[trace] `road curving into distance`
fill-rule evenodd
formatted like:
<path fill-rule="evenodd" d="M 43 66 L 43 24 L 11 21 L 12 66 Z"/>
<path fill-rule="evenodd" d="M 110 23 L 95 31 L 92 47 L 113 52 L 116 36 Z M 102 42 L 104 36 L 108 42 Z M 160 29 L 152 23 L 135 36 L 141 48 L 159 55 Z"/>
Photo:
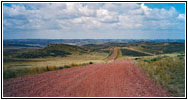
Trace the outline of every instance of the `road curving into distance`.
<path fill-rule="evenodd" d="M 114 60 L 116 58 L 118 50 L 117 48 L 114 48 L 113 53 L 109 58 L 108 56 L 108 60 Z"/>
<path fill-rule="evenodd" d="M 159 88 L 157 84 L 149 77 L 148 77 L 146 73 L 142 68 L 135 64 L 134 60 L 115 60 L 114 62 L 98 64 L 95 64 L 83 66 L 64 69 L 53 71 L 42 73 L 40 74 L 24 76 L 10 79 L 3 80 L 3 96 L 6 97 L 166 97 L 173 96 L 164 88 Z M 113 49 L 116 50 L 118 49 Z"/>

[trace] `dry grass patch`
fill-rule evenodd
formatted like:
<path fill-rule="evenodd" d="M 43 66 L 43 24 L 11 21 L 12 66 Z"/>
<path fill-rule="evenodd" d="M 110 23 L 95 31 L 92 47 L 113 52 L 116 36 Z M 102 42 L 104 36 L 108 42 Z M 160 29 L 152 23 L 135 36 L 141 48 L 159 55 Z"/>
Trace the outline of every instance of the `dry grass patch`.
<path fill-rule="evenodd" d="M 73 63 L 69 65 L 57 66 L 53 66 L 37 67 L 25 67 L 9 68 L 4 68 L 3 71 L 3 78 L 5 79 L 17 77 L 25 75 L 36 74 L 42 73 L 45 72 L 57 70 L 61 69 L 74 67 L 79 66 L 83 66 L 91 64 L 93 64 L 93 62 L 89 62 L 87 63 L 77 64 Z"/>
<path fill-rule="evenodd" d="M 145 58 L 139 59 L 138 58 L 137 63 L 142 67 L 148 72 L 149 76 L 153 77 L 161 86 L 166 86 L 171 93 L 175 96 L 185 96 L 185 58 L 183 54 L 178 55 L 173 57 L 165 56 L 159 56 L 151 58 Z"/>

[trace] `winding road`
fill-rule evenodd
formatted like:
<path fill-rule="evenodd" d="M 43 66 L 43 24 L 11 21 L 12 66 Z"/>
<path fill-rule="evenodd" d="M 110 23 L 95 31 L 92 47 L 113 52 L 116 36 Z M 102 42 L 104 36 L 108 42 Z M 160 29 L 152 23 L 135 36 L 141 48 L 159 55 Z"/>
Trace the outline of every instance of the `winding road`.
<path fill-rule="evenodd" d="M 140 67 L 132 60 L 115 60 L 114 62 L 108 63 L 95 64 L 83 66 L 64 69 L 53 71 L 47 72 L 40 74 L 24 76 L 10 79 L 3 80 L 3 96 L 6 97 L 167 97 L 172 96 L 167 90 L 163 88 L 159 88 L 157 84 L 149 77 L 147 75 L 145 71 Z M 114 49 L 114 53 L 112 55 L 110 59 L 114 59 L 117 54 L 117 49 Z"/>
<path fill-rule="evenodd" d="M 108 56 L 108 60 L 114 60 L 117 55 L 118 50 L 116 49 L 118 48 L 114 48 L 112 55 L 109 57 Z"/>

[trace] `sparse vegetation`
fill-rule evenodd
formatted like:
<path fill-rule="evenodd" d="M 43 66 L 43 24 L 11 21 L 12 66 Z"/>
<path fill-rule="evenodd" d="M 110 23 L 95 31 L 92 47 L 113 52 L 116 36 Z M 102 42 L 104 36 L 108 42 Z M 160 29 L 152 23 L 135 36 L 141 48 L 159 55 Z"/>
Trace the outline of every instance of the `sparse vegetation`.
<path fill-rule="evenodd" d="M 117 52 L 117 56 L 114 58 L 116 59 L 122 56 L 122 53 L 120 49 L 118 47 Z"/>
<path fill-rule="evenodd" d="M 185 94 L 185 63 L 183 55 L 178 55 L 177 57 L 159 56 L 148 59 L 140 59 L 137 61 L 139 65 L 145 69 L 148 72 L 149 76 L 153 77 L 161 86 L 166 86 L 171 93 L 175 96 L 184 96 Z"/>
<path fill-rule="evenodd" d="M 185 48 L 185 44 L 184 43 L 172 42 L 173 43 L 169 42 L 156 43 L 148 42 L 140 42 L 138 46 L 135 47 L 135 49 L 136 49 L 150 53 L 155 54 L 160 54 L 171 53 L 180 52 L 184 52 Z"/>
<path fill-rule="evenodd" d="M 64 65 L 64 68 L 71 68 L 71 66 L 69 65 Z"/>
<path fill-rule="evenodd" d="M 45 67 L 26 67 L 12 68 L 6 68 L 8 69 L 4 68 L 3 71 L 3 77 L 4 79 L 11 78 L 12 78 L 25 75 L 36 74 L 49 71 L 55 70 L 59 69 L 55 66 L 47 66 Z"/>
<path fill-rule="evenodd" d="M 166 86 L 170 92 L 174 94 L 174 96 L 184 96 L 185 94 L 185 53 L 184 54 L 185 47 L 185 43 L 181 42 L 143 42 L 145 41 L 139 42 L 119 43 L 113 42 L 109 42 L 102 44 L 88 44 L 81 46 L 72 45 L 64 44 L 51 44 L 46 42 L 48 41 L 43 40 L 42 44 L 36 44 L 40 40 L 37 40 L 33 43 L 27 44 L 24 42 L 13 44 L 15 43 L 10 41 L 10 43 L 3 46 L 3 77 L 4 79 L 17 77 L 25 75 L 36 74 L 56 70 L 91 64 L 97 63 L 106 62 L 106 57 L 110 57 L 113 53 L 113 48 L 118 48 L 117 55 L 115 59 L 133 59 L 137 61 L 139 65 L 147 71 L 149 76 L 153 77 L 161 86 Z M 167 52 L 169 54 L 177 54 L 174 56 L 166 56 Z M 31 67 L 35 65 L 37 67 Z M 75 40 L 78 41 L 80 40 Z"/>
<path fill-rule="evenodd" d="M 20 76 L 34 74 L 39 74 L 39 73 L 51 71 L 61 69 L 74 67 L 79 66 L 83 66 L 91 64 L 93 64 L 93 62 L 89 62 L 89 63 L 76 64 L 72 63 L 71 65 L 67 65 L 56 67 L 58 66 L 54 66 L 38 67 L 26 67 L 10 68 L 4 68 L 3 71 L 3 77 L 4 79 L 17 77 Z"/>
<path fill-rule="evenodd" d="M 49 45 L 41 49 L 39 49 L 32 51 L 26 52 L 16 55 L 15 56 L 15 57 L 20 58 L 35 58 L 48 57 L 50 56 L 55 57 L 59 56 L 64 57 L 68 55 L 75 54 L 75 53 L 80 54 L 87 53 L 88 51 L 88 50 L 82 47 L 76 46 L 65 44 L 53 44 Z"/>
<path fill-rule="evenodd" d="M 46 57 L 53 56 L 51 57 L 59 56 L 63 57 L 67 55 L 70 55 L 71 53 L 63 51 L 53 50 L 44 50 L 40 49 L 40 50 L 33 51 L 31 52 L 23 53 L 15 57 L 22 58 L 37 58 Z"/>
<path fill-rule="evenodd" d="M 107 58 L 111 56 L 113 54 L 113 50 L 109 50 Z"/>

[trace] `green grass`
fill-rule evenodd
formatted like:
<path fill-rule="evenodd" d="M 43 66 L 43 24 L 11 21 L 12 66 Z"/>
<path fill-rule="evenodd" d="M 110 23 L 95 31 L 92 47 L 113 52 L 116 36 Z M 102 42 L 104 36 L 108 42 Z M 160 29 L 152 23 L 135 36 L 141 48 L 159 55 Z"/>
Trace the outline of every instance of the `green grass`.
<path fill-rule="evenodd" d="M 107 58 L 111 56 L 113 54 L 113 50 L 109 50 Z"/>
<path fill-rule="evenodd" d="M 159 56 L 155 57 L 148 59 L 150 58 L 144 59 L 145 58 L 139 59 L 137 60 L 138 64 L 142 67 L 148 72 L 149 76 L 153 77 L 161 86 L 166 86 L 169 92 L 170 92 L 175 96 L 185 96 L 185 61 L 183 55 L 178 55 L 173 57 L 165 56 Z"/>
<path fill-rule="evenodd" d="M 65 57 L 72 54 L 81 54 L 79 55 L 86 53 L 90 52 L 89 51 L 89 50 L 83 47 L 71 45 L 65 44 L 51 44 L 41 49 L 39 49 L 35 50 L 22 53 L 21 53 L 17 55 L 15 55 L 15 57 L 20 58 L 36 58 L 51 57 L 56 57 L 58 56 Z"/>
<path fill-rule="evenodd" d="M 69 65 L 59 66 L 60 67 L 55 66 L 51 66 L 39 67 L 22 67 L 12 68 L 8 68 L 4 67 L 3 70 L 3 79 L 13 78 L 21 76 L 33 74 L 37 74 L 50 71 L 61 69 L 74 67 L 79 66 L 83 66 L 91 64 L 93 64 L 93 62 L 89 62 L 87 63 L 77 64 L 73 63 Z"/>
<path fill-rule="evenodd" d="M 151 56 L 148 54 L 144 53 L 132 50 L 128 49 L 121 49 L 122 55 L 125 56 L 131 56 L 135 57 L 144 56 Z"/>
<path fill-rule="evenodd" d="M 40 73 L 50 71 L 59 69 L 55 66 L 47 66 L 45 67 L 24 67 L 20 68 L 22 67 L 16 68 L 11 68 L 5 69 L 4 67 L 3 72 L 3 78 L 5 79 L 17 77 L 25 75 L 35 74 L 39 74 Z"/>
<path fill-rule="evenodd" d="M 135 49 L 146 52 L 153 54 L 157 54 L 155 55 L 162 54 L 171 53 L 180 52 L 184 52 L 185 48 L 185 43 L 171 42 L 163 42 L 159 43 L 145 42 L 139 42 L 137 46 L 133 46 L 134 48 Z"/>
<path fill-rule="evenodd" d="M 117 50 L 117 56 L 114 58 L 116 59 L 120 58 L 122 55 L 122 53 L 120 49 L 118 47 Z"/>
<path fill-rule="evenodd" d="M 72 55 L 65 57 L 55 57 L 39 58 L 25 59 L 17 58 L 10 60 L 8 58 L 8 62 L 4 62 L 3 65 L 3 79 L 12 78 L 25 75 L 36 74 L 44 72 L 49 71 L 49 70 L 51 66 L 55 66 L 58 67 L 53 69 L 61 69 L 73 67 L 80 66 L 82 66 L 90 64 L 98 63 L 102 63 L 106 62 L 103 60 L 106 58 L 107 54 L 108 53 L 101 53 L 93 52 L 91 53 L 79 55 L 79 54 Z M 48 65 L 48 69 L 47 67 Z"/>
<path fill-rule="evenodd" d="M 59 66 L 69 65 L 73 63 L 80 64 L 89 62 L 100 63 L 106 62 L 104 60 L 108 54 L 106 53 L 101 53 L 93 52 L 91 53 L 84 54 L 80 55 L 79 54 L 75 55 L 77 54 L 66 56 L 68 57 L 53 57 L 37 58 L 17 58 L 10 60 L 12 59 L 7 59 L 7 61 L 5 62 L 3 62 L 3 66 L 7 67 L 11 66 L 14 67 L 18 67 L 23 65 L 27 65 L 27 67 L 38 66 L 36 67 L 50 66 L 54 66 L 52 65 Z"/>

